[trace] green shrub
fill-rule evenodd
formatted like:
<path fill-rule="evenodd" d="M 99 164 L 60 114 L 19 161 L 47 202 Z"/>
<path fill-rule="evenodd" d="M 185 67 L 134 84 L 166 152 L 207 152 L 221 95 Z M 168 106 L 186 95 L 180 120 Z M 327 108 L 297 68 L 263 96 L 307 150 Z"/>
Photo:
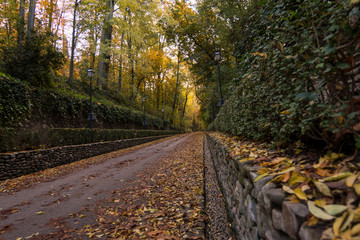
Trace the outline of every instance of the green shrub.
<path fill-rule="evenodd" d="M 346 138 L 349 131 L 353 134 L 352 127 L 358 122 L 356 100 L 359 96 L 359 88 L 350 72 L 355 66 L 355 56 L 360 50 L 358 37 L 360 33 L 359 28 L 359 7 L 350 5 L 349 1 L 331 1 L 321 0 L 301 1 L 284 0 L 280 1 L 263 1 L 257 6 L 248 9 L 249 13 L 247 18 L 242 19 L 237 30 L 242 35 L 236 41 L 236 51 L 239 64 L 239 74 L 232 84 L 237 90 L 225 104 L 214 121 L 208 128 L 257 139 L 264 139 L 281 143 L 296 141 L 301 138 L 321 140 L 327 142 L 329 146 L 338 144 Z M 352 18 L 357 19 L 355 23 L 348 20 Z"/>
<path fill-rule="evenodd" d="M 52 85 L 53 72 L 61 67 L 65 59 L 63 54 L 55 49 L 51 37 L 43 33 L 33 33 L 31 40 L 27 40 L 24 46 L 19 47 L 15 44 L 11 45 L 3 45 L 0 49 L 1 52 L 0 57 L 0 69 L 8 74 L 21 80 L 29 82 L 32 86 L 41 87 L 48 87 Z"/>
<path fill-rule="evenodd" d="M 27 119 L 30 117 L 31 103 L 30 98 L 31 94 L 31 90 L 27 85 L 20 81 L 12 78 L 0 73 L 0 126 L 15 126 L 19 124 L 21 120 Z"/>

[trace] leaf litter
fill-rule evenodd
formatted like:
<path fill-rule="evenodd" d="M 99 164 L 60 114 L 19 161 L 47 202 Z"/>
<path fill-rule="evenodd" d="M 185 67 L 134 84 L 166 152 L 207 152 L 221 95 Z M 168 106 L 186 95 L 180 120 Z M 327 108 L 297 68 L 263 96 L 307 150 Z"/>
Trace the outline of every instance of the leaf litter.
<path fill-rule="evenodd" d="M 221 141 L 222 144 L 228 148 L 231 157 L 239 162 L 248 162 L 261 167 L 257 170 L 258 177 L 254 180 L 257 181 L 267 176 L 272 176 L 272 182 L 277 183 L 288 195 L 287 200 L 294 202 L 300 202 L 308 206 L 310 213 L 307 219 L 307 224 L 313 227 L 317 225 L 327 226 L 327 228 L 323 233 L 321 239 L 325 240 L 330 239 L 360 239 L 360 165 L 356 159 L 356 154 L 351 156 L 346 156 L 341 153 L 329 152 L 322 156 L 314 153 L 304 153 L 300 143 L 293 149 L 295 154 L 291 155 L 287 155 L 281 150 L 274 150 L 264 143 L 258 143 L 247 141 L 240 137 L 230 137 L 218 132 L 212 132 L 211 135 Z"/>

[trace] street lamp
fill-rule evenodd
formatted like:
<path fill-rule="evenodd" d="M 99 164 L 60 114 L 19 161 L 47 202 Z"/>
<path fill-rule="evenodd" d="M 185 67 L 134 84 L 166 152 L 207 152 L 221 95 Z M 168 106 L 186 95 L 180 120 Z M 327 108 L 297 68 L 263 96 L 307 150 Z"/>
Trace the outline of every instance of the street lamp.
<path fill-rule="evenodd" d="M 222 89 L 220 73 L 220 65 L 221 55 L 220 51 L 216 51 L 215 54 L 215 61 L 217 62 L 218 70 L 218 76 L 220 92 L 220 98 L 217 104 L 218 107 L 222 107 L 222 106 L 224 103 L 224 101 L 222 93 Z"/>
<path fill-rule="evenodd" d="M 145 103 L 146 99 L 144 96 L 142 99 L 144 109 L 143 118 L 143 126 L 146 126 L 147 125 L 147 121 L 145 113 Z"/>
<path fill-rule="evenodd" d="M 163 127 L 165 128 L 164 116 L 164 112 L 165 112 L 164 108 L 162 108 L 162 115 Z"/>
<path fill-rule="evenodd" d="M 96 72 L 92 69 L 88 69 L 90 70 L 87 70 L 87 74 L 90 79 L 90 110 L 88 118 L 89 122 L 89 127 L 91 130 L 92 126 L 92 121 L 95 120 L 96 120 L 96 118 L 92 111 L 92 78 L 94 77 L 95 73 Z"/>

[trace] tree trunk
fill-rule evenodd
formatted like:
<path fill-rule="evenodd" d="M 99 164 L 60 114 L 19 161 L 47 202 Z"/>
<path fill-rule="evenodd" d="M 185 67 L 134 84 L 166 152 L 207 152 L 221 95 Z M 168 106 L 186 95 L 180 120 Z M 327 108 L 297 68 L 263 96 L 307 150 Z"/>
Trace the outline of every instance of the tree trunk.
<path fill-rule="evenodd" d="M 46 30 L 48 34 L 50 34 L 52 29 L 53 16 L 54 8 L 57 4 L 57 0 L 54 4 L 54 0 L 49 0 L 49 6 L 48 13 L 49 17 L 48 20 L 48 25 Z"/>
<path fill-rule="evenodd" d="M 24 28 L 25 24 L 25 10 L 24 8 L 25 4 L 25 0 L 20 0 L 19 13 L 19 18 L 17 24 L 17 29 L 18 35 L 17 40 L 18 46 L 20 49 L 23 45 L 25 32 Z"/>
<path fill-rule="evenodd" d="M 103 89 L 107 89 L 108 87 L 109 76 L 110 62 L 111 55 L 109 49 L 107 49 L 111 46 L 112 34 L 112 25 L 111 21 L 112 21 L 115 3 L 115 1 L 113 0 L 107 0 L 107 6 L 106 8 L 108 12 L 104 20 L 104 24 L 103 26 L 101 40 L 100 53 L 100 57 L 98 65 L 98 81 L 99 85 L 101 85 Z"/>
<path fill-rule="evenodd" d="M 118 86 L 118 92 L 120 93 L 122 89 L 122 78 L 123 62 L 123 54 L 122 49 L 123 51 L 124 38 L 124 34 L 125 34 L 123 30 L 121 37 L 121 44 L 120 46 L 121 54 L 119 62 L 120 61 L 119 71 Z"/>
<path fill-rule="evenodd" d="M 71 85 L 73 81 L 74 62 L 74 55 L 76 44 L 76 21 L 77 9 L 79 4 L 78 0 L 75 0 L 74 7 L 74 11 L 72 31 L 72 36 L 71 53 L 70 59 L 69 76 L 69 84 Z"/>
<path fill-rule="evenodd" d="M 128 22 L 129 26 L 128 39 L 128 52 L 129 60 L 131 68 L 131 82 L 130 86 L 131 90 L 130 100 L 132 101 L 134 97 L 134 84 L 135 78 L 134 63 L 134 59 L 132 51 L 132 35 L 131 37 L 132 31 L 132 18 L 131 9 L 129 8 L 127 8 L 128 16 L 129 17 Z"/>
<path fill-rule="evenodd" d="M 172 117 L 173 124 L 174 122 L 174 117 L 176 105 L 177 99 L 178 86 L 179 82 L 180 68 L 180 53 L 178 53 L 178 57 L 177 74 L 177 78 L 175 91 L 173 104 L 172 113 L 173 116 Z"/>
<path fill-rule="evenodd" d="M 31 37 L 34 30 L 35 19 L 36 1 L 38 0 L 30 0 L 29 9 L 28 19 L 27 36 L 28 41 Z"/>
<path fill-rule="evenodd" d="M 190 93 L 186 92 L 186 97 L 184 107 L 183 106 L 182 119 L 184 117 L 187 103 L 188 99 L 188 94 Z"/>

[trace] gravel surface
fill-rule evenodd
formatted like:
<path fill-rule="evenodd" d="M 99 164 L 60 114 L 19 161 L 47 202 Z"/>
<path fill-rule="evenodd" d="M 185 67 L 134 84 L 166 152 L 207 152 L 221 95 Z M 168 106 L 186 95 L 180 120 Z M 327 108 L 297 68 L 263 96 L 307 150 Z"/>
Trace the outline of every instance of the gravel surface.
<path fill-rule="evenodd" d="M 206 228 L 206 239 L 210 240 L 214 239 L 219 240 L 230 240 L 235 239 L 229 225 L 227 213 L 224 200 L 217 179 L 216 174 L 213 163 L 208 146 L 206 142 L 206 138 L 204 138 L 204 162 L 205 168 L 204 172 L 205 178 L 205 210 L 208 216 L 208 220 Z"/>

